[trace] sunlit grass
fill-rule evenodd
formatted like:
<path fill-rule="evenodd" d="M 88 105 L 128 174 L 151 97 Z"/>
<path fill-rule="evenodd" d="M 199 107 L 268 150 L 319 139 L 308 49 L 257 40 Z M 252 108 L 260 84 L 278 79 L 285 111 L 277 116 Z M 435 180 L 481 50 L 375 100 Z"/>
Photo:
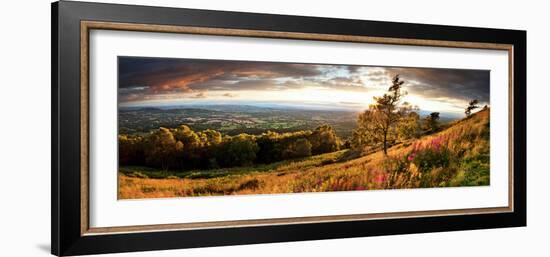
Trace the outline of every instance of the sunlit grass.
<path fill-rule="evenodd" d="M 288 193 L 386 189 L 432 187 L 489 185 L 489 109 L 480 112 L 466 119 L 456 122 L 443 131 L 391 147 L 386 157 L 381 151 L 351 159 L 354 154 L 350 149 L 305 158 L 243 168 L 232 168 L 183 172 L 173 171 L 166 172 L 140 167 L 121 167 L 119 174 L 119 199 L 138 198 L 154 198 L 196 196 Z"/>

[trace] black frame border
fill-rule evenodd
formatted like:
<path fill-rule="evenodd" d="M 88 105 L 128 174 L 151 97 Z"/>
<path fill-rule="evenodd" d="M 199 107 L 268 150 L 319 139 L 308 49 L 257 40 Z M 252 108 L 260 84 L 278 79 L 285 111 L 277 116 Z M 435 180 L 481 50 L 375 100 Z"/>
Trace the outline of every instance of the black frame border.
<path fill-rule="evenodd" d="M 218 246 L 371 236 L 465 230 L 526 226 L 526 31 L 417 24 L 295 16 L 218 11 L 142 6 L 63 1 L 52 3 L 51 16 L 52 33 L 51 44 L 52 135 L 51 190 L 52 199 L 51 214 L 51 253 L 57 255 L 73 255 Z M 240 29 L 380 37 L 508 44 L 513 45 L 513 129 L 514 211 L 507 213 L 480 214 L 353 221 L 208 229 L 93 235 L 81 236 L 80 167 L 80 24 L 82 20 L 130 23 Z"/>

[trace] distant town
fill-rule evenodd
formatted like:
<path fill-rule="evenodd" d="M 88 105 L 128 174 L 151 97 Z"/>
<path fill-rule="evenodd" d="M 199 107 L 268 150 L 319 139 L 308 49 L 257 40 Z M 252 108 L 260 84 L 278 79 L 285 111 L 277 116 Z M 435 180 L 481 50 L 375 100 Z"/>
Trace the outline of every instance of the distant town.
<path fill-rule="evenodd" d="M 126 134 L 147 133 L 152 130 L 162 127 L 172 128 L 182 125 L 186 125 L 196 131 L 208 129 L 213 129 L 228 135 L 236 135 L 241 133 L 254 134 L 259 134 L 269 131 L 282 133 L 300 130 L 311 130 L 323 124 L 328 124 L 332 126 L 340 137 L 345 138 L 351 136 L 352 131 L 356 124 L 357 112 L 338 110 L 337 111 L 272 108 L 243 105 L 203 105 L 199 106 L 172 107 L 168 108 L 146 107 L 120 108 L 119 113 L 119 133 Z"/>

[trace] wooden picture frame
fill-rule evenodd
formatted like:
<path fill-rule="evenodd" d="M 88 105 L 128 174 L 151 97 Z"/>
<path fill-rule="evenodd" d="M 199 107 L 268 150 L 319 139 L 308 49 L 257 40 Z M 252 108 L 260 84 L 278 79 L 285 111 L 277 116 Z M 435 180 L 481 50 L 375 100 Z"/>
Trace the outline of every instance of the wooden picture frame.
<path fill-rule="evenodd" d="M 415 233 L 525 226 L 526 220 L 526 32 L 524 31 L 352 20 L 215 11 L 61 1 L 52 3 L 52 255 L 72 255 L 246 244 Z M 509 165 L 508 206 L 502 207 L 339 215 L 226 221 L 215 221 L 174 224 L 103 227 L 89 227 L 89 129 L 89 34 L 91 30 L 133 31 L 263 38 L 273 38 L 339 42 L 346 42 L 481 49 L 495 49 L 508 51 L 509 72 L 508 99 L 509 142 L 508 161 Z"/>

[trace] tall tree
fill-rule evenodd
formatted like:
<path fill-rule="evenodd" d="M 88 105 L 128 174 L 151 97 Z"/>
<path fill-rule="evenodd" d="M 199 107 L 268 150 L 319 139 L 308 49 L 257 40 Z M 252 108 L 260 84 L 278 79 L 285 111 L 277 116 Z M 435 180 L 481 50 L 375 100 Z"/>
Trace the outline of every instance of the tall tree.
<path fill-rule="evenodd" d="M 432 112 L 424 118 L 423 129 L 428 132 L 435 132 L 439 129 L 439 125 L 440 113 L 438 112 Z"/>
<path fill-rule="evenodd" d="M 303 138 L 298 138 L 300 139 L 297 139 L 294 146 L 295 150 L 295 156 L 298 157 L 304 157 L 311 156 L 311 153 L 312 145 L 307 139 Z"/>
<path fill-rule="evenodd" d="M 473 99 L 475 100 L 470 101 L 468 106 L 466 107 L 465 112 L 466 116 L 469 117 L 474 109 L 480 108 L 480 106 L 478 106 L 479 101 L 477 99 Z"/>
<path fill-rule="evenodd" d="M 171 130 L 175 140 L 183 144 L 183 148 L 176 160 L 180 167 L 193 168 L 198 167 L 200 163 L 201 145 L 200 137 L 192 130 L 188 126 L 183 125 Z"/>
<path fill-rule="evenodd" d="M 400 80 L 399 75 L 396 75 L 392 80 L 392 84 L 384 95 L 379 97 L 374 97 L 375 103 L 369 106 L 369 109 L 358 116 L 358 127 L 354 133 L 355 141 L 354 145 L 362 144 L 373 145 L 382 144 L 384 154 L 387 155 L 387 150 L 390 142 L 394 140 L 397 136 L 397 131 L 396 126 L 402 119 L 404 115 L 410 111 L 410 105 L 401 106 L 401 100 L 408 93 L 401 88 L 405 81 Z"/>
<path fill-rule="evenodd" d="M 152 166 L 161 168 L 167 170 L 174 161 L 175 157 L 180 154 L 180 153 L 183 148 L 183 143 L 175 139 L 172 133 L 169 129 L 161 127 L 149 136 L 147 140 L 146 155 L 146 163 Z"/>
<path fill-rule="evenodd" d="M 329 125 L 325 124 L 320 126 L 316 128 L 308 138 L 308 139 L 312 146 L 312 154 L 319 154 L 333 152 L 339 150 L 340 140 L 337 136 L 333 128 Z"/>
<path fill-rule="evenodd" d="M 144 149 L 144 140 L 142 136 L 136 135 L 130 135 L 122 134 L 118 136 L 119 146 L 119 163 L 122 165 L 143 165 L 145 156 Z"/>
<path fill-rule="evenodd" d="M 397 127 L 399 138 L 401 140 L 406 140 L 420 137 L 421 133 L 421 126 L 420 121 L 421 121 L 420 117 L 418 113 L 414 111 L 410 111 L 408 114 L 404 114 L 402 119 L 400 123 L 399 123 Z"/>
<path fill-rule="evenodd" d="M 383 144 L 384 138 L 382 128 L 379 124 L 379 118 L 377 117 L 381 115 L 372 108 L 368 109 L 358 115 L 357 124 L 358 124 L 357 128 L 353 131 L 352 140 L 352 146 L 355 148 L 362 148 L 368 146 L 374 148 L 378 148 Z"/>
<path fill-rule="evenodd" d="M 298 138 L 286 143 L 288 144 L 283 149 L 281 154 L 284 160 L 285 159 L 290 159 L 304 157 L 311 156 L 312 152 L 312 145 L 307 138 Z"/>
<path fill-rule="evenodd" d="M 226 166 L 246 166 L 251 165 L 256 159 L 257 154 L 259 150 L 258 144 L 255 141 L 255 137 L 247 134 L 239 134 L 239 135 L 229 138 L 224 144 L 221 157 L 223 161 Z"/>

